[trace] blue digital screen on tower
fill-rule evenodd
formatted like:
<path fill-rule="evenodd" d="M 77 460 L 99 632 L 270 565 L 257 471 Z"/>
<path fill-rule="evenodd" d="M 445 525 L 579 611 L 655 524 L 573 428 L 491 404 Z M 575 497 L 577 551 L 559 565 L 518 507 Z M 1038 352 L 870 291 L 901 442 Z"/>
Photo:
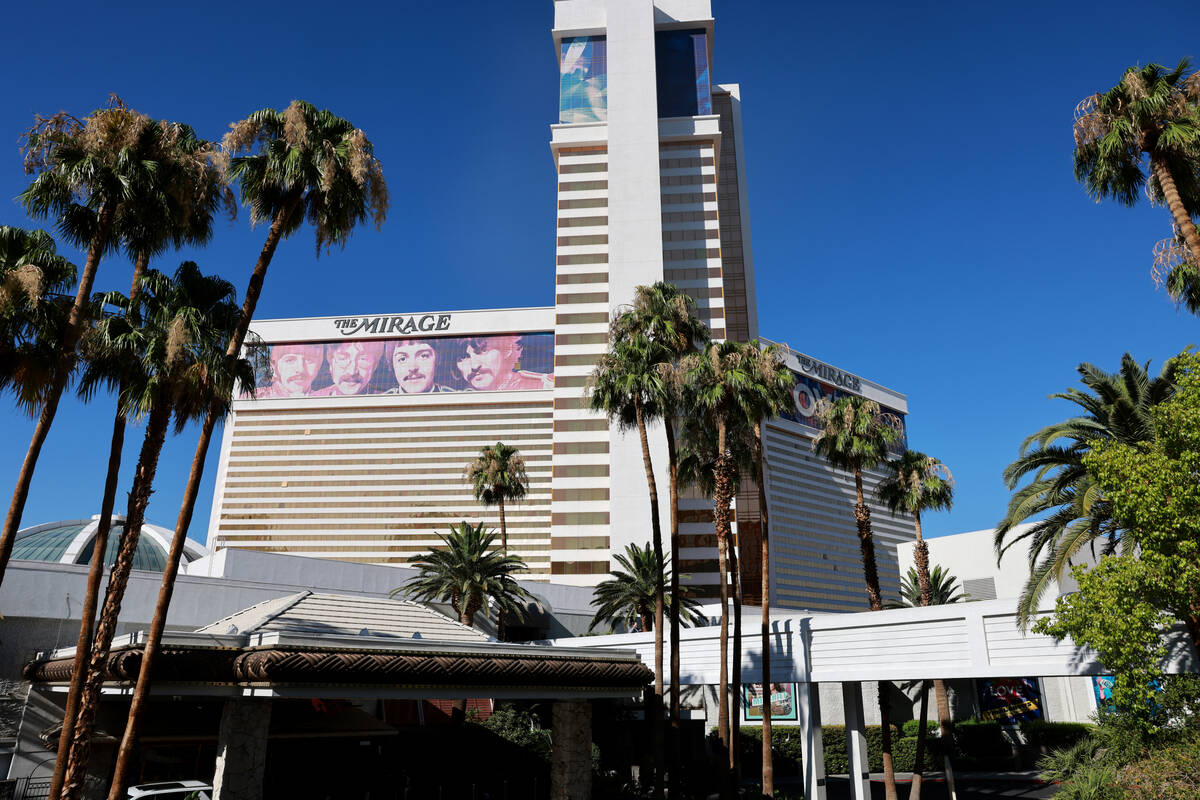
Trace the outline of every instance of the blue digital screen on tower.
<path fill-rule="evenodd" d="M 712 114 L 711 90 L 707 46 L 707 33 L 703 30 L 673 30 L 656 32 L 656 58 L 658 113 L 659 118 Z"/>
<path fill-rule="evenodd" d="M 559 123 L 603 122 L 607 120 L 607 42 L 604 36 L 582 36 L 562 39 L 560 54 L 560 90 Z"/>

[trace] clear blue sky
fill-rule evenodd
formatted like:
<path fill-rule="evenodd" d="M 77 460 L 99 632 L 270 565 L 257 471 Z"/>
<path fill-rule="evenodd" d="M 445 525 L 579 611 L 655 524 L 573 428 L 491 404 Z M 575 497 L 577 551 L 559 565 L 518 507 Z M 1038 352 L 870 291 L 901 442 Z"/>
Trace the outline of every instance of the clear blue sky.
<path fill-rule="evenodd" d="M 1134 13 L 1128 3 L 818 3 L 716 0 L 715 81 L 742 84 L 748 183 L 762 334 L 909 395 L 911 445 L 946 460 L 958 478 L 955 510 L 925 520 L 932 535 L 991 527 L 1008 501 L 1000 476 L 1025 434 L 1067 415 L 1072 406 L 1046 397 L 1076 382 L 1075 365 L 1086 360 L 1114 370 L 1124 350 L 1156 364 L 1200 338 L 1200 320 L 1178 312 L 1149 279 L 1151 246 L 1170 231 L 1165 209 L 1094 204 L 1072 178 L 1071 110 L 1083 96 L 1116 83 L 1126 65 L 1200 55 L 1196 37 L 1200 8 L 1190 3 L 1145 2 Z M 12 199 L 26 184 L 15 143 L 36 112 L 88 113 L 114 91 L 151 116 L 188 122 L 209 139 L 252 110 L 303 98 L 356 122 L 373 140 L 389 181 L 394 206 L 382 231 L 360 230 L 344 251 L 316 258 L 308 229 L 279 246 L 258 311 L 261 318 L 552 304 L 553 300 L 555 180 L 547 143 L 558 105 L 551 0 L 407 2 L 339 8 L 307 3 L 210 8 L 65 2 L 48 11 L 31 3 L 10 7 L 0 39 L 0 73 L 7 75 L 0 113 L 0 196 Z M 98 512 L 112 409 L 103 398 L 86 407 L 67 399 L 42 454 L 23 525 Z M 170 256 L 157 266 L 170 270 L 185 256 L 243 286 L 265 235 L 242 216 L 231 226 L 221 222 L 208 249 Z M 191 432 L 168 442 L 148 517 L 156 523 L 173 525 L 194 443 Z M 0 489 L 6 505 L 32 426 L 7 406 L 0 431 Z M 205 539 L 217 453 L 214 445 L 191 536 Z M 102 264 L 97 288 L 128 289 L 130 266 L 116 258 Z M 119 509 L 123 506 L 142 429 L 129 433 Z M 0 201 L 0 224 L 30 225 L 18 204 Z"/>

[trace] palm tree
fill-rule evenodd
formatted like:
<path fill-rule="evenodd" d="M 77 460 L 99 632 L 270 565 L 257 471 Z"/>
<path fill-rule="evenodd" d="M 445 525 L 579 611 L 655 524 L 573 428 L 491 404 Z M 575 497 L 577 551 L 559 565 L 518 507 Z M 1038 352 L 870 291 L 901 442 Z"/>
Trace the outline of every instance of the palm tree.
<path fill-rule="evenodd" d="M 741 640 L 741 586 L 736 553 L 730 546 L 732 534 L 730 511 L 738 480 L 738 461 L 751 458 L 752 447 L 738 447 L 748 441 L 746 437 L 732 435 L 739 429 L 748 430 L 747 404 L 759 390 L 756 359 L 746 356 L 748 348 L 758 349 L 758 345 L 726 341 L 718 343 L 708 342 L 703 352 L 687 357 L 682 364 L 688 416 L 702 422 L 716 436 L 711 445 L 712 492 L 722 607 L 720 688 L 721 704 L 718 716 L 718 733 L 729 752 L 730 776 L 738 769 L 739 723 L 737 711 L 740 692 Z M 731 589 L 733 604 L 733 686 L 729 687 L 726 660 L 728 654 L 729 608 Z M 731 701 L 732 709 L 726 707 Z"/>
<path fill-rule="evenodd" d="M 1195 263 L 1200 263 L 1200 235 L 1193 220 L 1200 211 L 1200 73 L 1190 73 L 1190 60 L 1185 58 L 1171 71 L 1159 64 L 1127 68 L 1119 85 L 1084 99 L 1075 109 L 1075 175 L 1094 199 L 1112 198 L 1125 205 L 1133 206 L 1144 187 L 1152 200 L 1167 205 L 1175 225 L 1183 237 Z"/>
<path fill-rule="evenodd" d="M 326 110 L 319 110 L 305 101 L 295 100 L 285 110 L 263 109 L 232 125 L 222 142 L 222 161 L 233 156 L 226 171 L 229 178 L 239 183 L 242 204 L 250 208 L 252 223 L 270 221 L 267 237 L 253 268 L 237 326 L 227 345 L 226 359 L 232 362 L 241 352 L 271 260 L 280 241 L 299 230 L 306 219 L 315 227 L 317 251 L 346 243 L 355 228 L 370 217 L 378 229 L 387 215 L 388 195 L 382 169 L 364 132 Z M 213 429 L 225 412 L 217 403 L 204 417 L 175 528 L 186 536 L 193 514 Z"/>
<path fill-rule="evenodd" d="M 495 446 L 484 446 L 475 460 L 467 467 L 466 478 L 472 485 L 475 498 L 487 506 L 497 505 L 499 510 L 502 553 L 507 553 L 507 536 L 505 512 L 505 502 L 511 500 L 518 500 L 526 496 L 528 488 L 528 479 L 524 462 L 517 448 L 498 441 Z"/>
<path fill-rule="evenodd" d="M 222 203 L 232 209 L 232 199 L 220 170 L 214 165 L 212 145 L 196 136 L 190 126 L 162 121 L 153 124 L 159 157 L 154 170 L 137 175 L 144 183 L 132 201 L 121 206 L 114 223 L 114 235 L 134 264 L 127 311 L 136 314 L 141 283 L 151 258 L 164 252 L 168 246 L 201 245 L 211 238 L 214 214 Z M 105 552 L 115 503 L 124 439 L 126 421 L 119 403 L 114 415 L 105 485 L 87 591 L 83 603 L 75 667 L 71 681 L 49 797 L 59 798 L 76 713 L 86 671 L 86 660 L 104 566 L 101 554 Z M 72 222 L 81 228 L 72 234 L 73 241 L 85 241 L 88 235 L 88 220 L 75 218 Z M 118 394 L 123 379 L 117 379 Z M 118 758 L 118 772 L 124 763 Z M 118 362 L 118 369 L 129 365 Z"/>
<path fill-rule="evenodd" d="M 639 626 L 642 631 L 652 630 L 657 593 L 657 563 L 651 544 L 640 546 L 632 544 L 626 545 L 625 554 L 615 554 L 614 558 L 622 569 L 610 572 L 611 578 L 599 584 L 595 590 L 595 602 L 599 607 L 588 629 L 588 633 L 606 622 L 610 627 L 622 622 L 629 631 Z M 666 599 L 667 605 L 674 610 L 674 597 L 680 597 L 680 617 L 691 625 L 704 625 L 707 619 L 699 611 L 700 603 L 685 591 L 679 595 L 669 595 Z"/>
<path fill-rule="evenodd" d="M 849 395 L 837 399 L 821 410 L 818 418 L 822 427 L 813 442 L 814 452 L 823 457 L 835 468 L 851 472 L 854 478 L 856 503 L 854 513 L 860 543 L 869 608 L 874 611 L 883 609 L 869 510 L 864 500 L 863 471 L 877 466 L 887 458 L 888 450 L 901 436 L 877 402 L 855 395 Z M 880 681 L 878 687 L 881 721 L 886 800 L 896 800 L 896 794 L 886 682 Z"/>
<path fill-rule="evenodd" d="M 921 511 L 950 509 L 953 499 L 953 478 L 948 468 L 937 459 L 917 451 L 907 449 L 886 463 L 887 474 L 877 487 L 877 495 L 893 514 L 906 513 L 913 515 L 916 536 L 914 559 L 921 606 L 933 605 L 933 597 L 927 544 L 922 537 Z M 927 695 L 923 690 L 913 782 L 909 797 L 918 800 L 921 791 L 923 756 L 927 731 L 925 726 Z M 944 737 L 948 736 L 951 722 L 944 681 L 938 679 L 935 684 L 940 729 Z"/>
<path fill-rule="evenodd" d="M 751 341 L 743 349 L 746 366 L 754 381 L 749 391 L 741 395 L 740 402 L 752 432 L 752 449 L 760 510 L 761 630 L 762 684 L 769 687 L 771 683 L 770 622 L 769 615 L 770 595 L 770 563 L 768 507 L 765 482 L 767 458 L 762 429 L 764 421 L 776 418 L 795 406 L 791 391 L 796 377 L 787 367 L 776 344 L 761 347 L 757 341 Z M 774 797 L 773 768 L 771 749 L 773 729 L 770 702 L 764 702 L 762 713 L 762 740 L 763 744 L 762 779 L 763 794 Z"/>
<path fill-rule="evenodd" d="M 408 559 L 421 573 L 406 586 L 394 589 L 390 595 L 402 594 L 409 598 L 423 602 L 449 602 L 463 625 L 473 625 L 476 613 L 482 610 L 486 613 L 488 600 L 500 611 L 517 612 L 520 606 L 518 601 L 531 595 L 514 580 L 516 574 L 527 570 L 527 565 L 518 557 L 494 550 L 495 533 L 484 531 L 483 522 L 473 526 L 465 521 L 452 527 L 449 536 L 439 536 L 444 546 Z M 458 724 L 465 718 L 466 702 L 465 698 L 455 701 L 451 719 Z"/>
<path fill-rule="evenodd" d="M 140 192 L 153 182 L 145 177 L 153 173 L 160 155 L 155 125 L 148 117 L 132 110 L 114 97 L 109 106 L 80 121 L 64 112 L 45 118 L 39 116 L 24 138 L 25 169 L 36 177 L 18 198 L 29 214 L 38 219 L 54 216 L 61 231 L 69 237 L 86 232 L 86 256 L 78 287 L 55 349 L 56 361 L 40 399 L 38 418 L 18 478 L 0 538 L 0 579 L 2 583 L 40 452 L 55 417 L 61 396 L 73 371 L 77 344 L 85 328 L 94 280 L 101 257 L 117 245 L 113 235 L 116 218 L 129 204 L 138 202 Z"/>
<path fill-rule="evenodd" d="M 501 551 L 507 555 L 507 533 L 505 511 L 505 500 L 519 500 L 527 494 L 528 480 L 524 462 L 516 448 L 498 441 L 495 446 L 484 446 L 475 460 L 467 467 L 466 478 L 472 485 L 475 498 L 486 506 L 497 505 L 499 509 L 501 540 Z M 503 641 L 505 637 L 505 613 L 500 609 L 497 621 L 497 638 Z"/>
<path fill-rule="evenodd" d="M 648 713 L 652 725 L 655 754 L 655 797 L 662 796 L 665 760 L 662 713 L 663 677 L 664 564 L 658 494 L 647 430 L 647 421 L 660 418 L 668 390 L 667 374 L 659 367 L 670 362 L 670 352 L 664 346 L 654 343 L 642 332 L 618 324 L 614 323 L 608 352 L 600 359 L 589 379 L 589 401 L 591 409 L 603 412 L 618 429 L 636 429 L 640 440 L 649 496 L 652 542 L 656 566 L 654 617 L 655 651 L 654 707 Z"/>
<path fill-rule="evenodd" d="M 1074 555 L 1099 542 L 1106 554 L 1128 545 L 1124 532 L 1111 515 L 1111 509 L 1085 468 L 1083 458 L 1095 440 L 1134 444 L 1151 441 L 1155 435 L 1150 410 L 1174 394 L 1174 361 L 1167 361 L 1155 379 L 1148 374 L 1149 362 L 1141 365 L 1127 352 L 1117 373 L 1109 373 L 1087 362 L 1077 367 L 1084 390 L 1073 387 L 1050 398 L 1070 400 L 1085 413 L 1048 426 L 1023 440 L 1019 457 L 1004 469 L 1004 478 L 1013 495 L 995 534 L 997 557 L 1018 542 L 1029 538 L 1030 575 L 1018 603 L 1018 624 L 1028 626 L 1049 583 L 1060 580 Z M 1021 526 L 1030 518 L 1038 521 Z"/>
<path fill-rule="evenodd" d="M 959 579 L 941 566 L 934 564 L 929 571 L 930 603 L 923 603 L 920 581 L 916 567 L 910 567 L 905 575 L 900 578 L 900 598 L 886 602 L 885 608 L 892 609 L 918 607 L 924 605 L 936 605 L 951 604 L 968 600 L 969 596 L 962 591 Z"/>
<path fill-rule="evenodd" d="M 709 330 L 698 316 L 695 300 L 670 283 L 659 281 L 652 285 L 636 287 L 633 303 L 619 314 L 613 322 L 617 329 L 614 338 L 625 338 L 632 333 L 640 333 L 652 342 L 666 348 L 670 361 L 659 366 L 670 379 L 665 384 L 662 419 L 667 446 L 670 511 L 670 563 L 679 563 L 679 486 L 676 418 L 682 413 L 678 366 L 681 359 L 694 352 L 710 338 Z M 672 603 L 667 611 L 670 616 L 670 683 L 672 687 L 669 706 L 672 793 L 678 794 L 677 780 L 681 769 L 681 750 L 682 732 L 680 711 L 680 630 L 679 607 Z M 669 581 L 668 597 L 681 596 L 678 571 L 672 571 L 664 581 Z"/>
<path fill-rule="evenodd" d="M 76 267 L 57 253 L 54 239 L 44 230 L 27 231 L 18 227 L 0 226 L 0 391 L 11 391 L 19 409 L 31 414 L 39 409 L 53 380 L 53 373 L 59 361 L 57 348 L 67 316 L 68 306 L 60 295 L 75 281 Z"/>
<path fill-rule="evenodd" d="M 153 483 L 159 456 L 173 416 L 177 433 L 207 412 L 213 396 L 231 391 L 233 376 L 226 372 L 225 346 L 238 321 L 233 285 L 216 277 L 203 275 L 192 261 L 183 263 L 172 278 L 150 269 L 144 277 L 137 310 L 131 313 L 129 300 L 114 292 L 103 299 L 126 313 L 102 319 L 86 336 L 83 347 L 87 359 L 80 390 L 87 395 L 105 386 L 118 389 L 124 415 L 147 416 L 146 429 L 130 492 L 127 512 L 90 654 L 89 663 L 63 779 L 63 797 L 72 798 L 79 796 L 90 753 L 91 734 L 109 653 Z M 244 386 L 253 386 L 253 370 L 247 362 L 237 361 L 233 372 Z"/>

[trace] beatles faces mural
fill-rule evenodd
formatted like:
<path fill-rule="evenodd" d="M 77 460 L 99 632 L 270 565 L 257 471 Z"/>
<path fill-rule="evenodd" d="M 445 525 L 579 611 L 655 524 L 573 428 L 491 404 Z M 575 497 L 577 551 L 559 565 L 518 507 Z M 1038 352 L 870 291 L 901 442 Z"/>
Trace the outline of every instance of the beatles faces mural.
<path fill-rule="evenodd" d="M 529 333 L 464 337 L 437 337 L 379 340 L 349 340 L 268 345 L 269 372 L 259 376 L 255 399 L 473 391 L 517 391 L 553 388 L 553 333 Z"/>

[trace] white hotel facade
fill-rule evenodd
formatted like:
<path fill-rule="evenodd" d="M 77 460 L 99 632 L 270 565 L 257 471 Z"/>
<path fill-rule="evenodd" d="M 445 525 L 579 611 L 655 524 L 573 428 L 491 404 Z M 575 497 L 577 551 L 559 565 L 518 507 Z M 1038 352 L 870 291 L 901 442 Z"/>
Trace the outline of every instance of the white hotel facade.
<path fill-rule="evenodd" d="M 462 472 L 483 445 L 503 441 L 519 448 L 527 464 L 530 494 L 506 512 L 510 548 L 529 564 L 531 578 L 585 586 L 605 580 L 614 554 L 650 539 L 648 494 L 637 435 L 623 434 L 587 408 L 585 381 L 606 345 L 607 322 L 640 285 L 666 279 L 693 295 L 715 338 L 759 338 L 738 85 L 710 83 L 713 22 L 709 0 L 555 0 L 553 37 L 560 59 L 560 121 L 550 128 L 550 149 L 559 185 L 554 307 L 461 311 L 402 310 L 395 315 L 255 321 L 253 333 L 282 352 L 314 354 L 301 397 L 271 391 L 265 374 L 261 398 L 236 401 L 225 427 L 207 544 L 213 549 L 236 547 L 366 563 L 398 564 L 438 543 L 437 535 L 464 518 L 498 525 L 498 514 L 476 502 Z M 855 611 L 865 607 L 851 476 L 834 472 L 812 453 L 811 409 L 818 395 L 846 392 L 872 397 L 904 418 L 905 396 L 788 348 L 789 366 L 798 374 L 796 413 L 767 425 L 774 606 L 822 611 Z M 717 579 L 711 503 L 699 495 L 687 495 L 681 512 L 681 572 L 700 594 L 715 595 Z M 747 599 L 758 584 L 758 504 L 755 490 L 737 496 L 735 514 Z M 876 514 L 874 524 L 884 594 L 895 594 L 897 544 L 913 539 L 911 519 Z M 403 393 L 397 339 L 415 351 L 421 339 L 438 364 L 433 392 Z M 500 365 L 511 377 L 490 387 L 471 386 L 471 365 L 483 349 L 509 347 L 515 336 L 523 348 Z M 358 394 L 339 394 L 330 384 L 335 354 L 345 351 L 374 363 Z M 665 439 L 660 426 L 651 434 L 664 520 L 668 519 Z M 774 335 L 802 341 L 799 330 Z"/>

